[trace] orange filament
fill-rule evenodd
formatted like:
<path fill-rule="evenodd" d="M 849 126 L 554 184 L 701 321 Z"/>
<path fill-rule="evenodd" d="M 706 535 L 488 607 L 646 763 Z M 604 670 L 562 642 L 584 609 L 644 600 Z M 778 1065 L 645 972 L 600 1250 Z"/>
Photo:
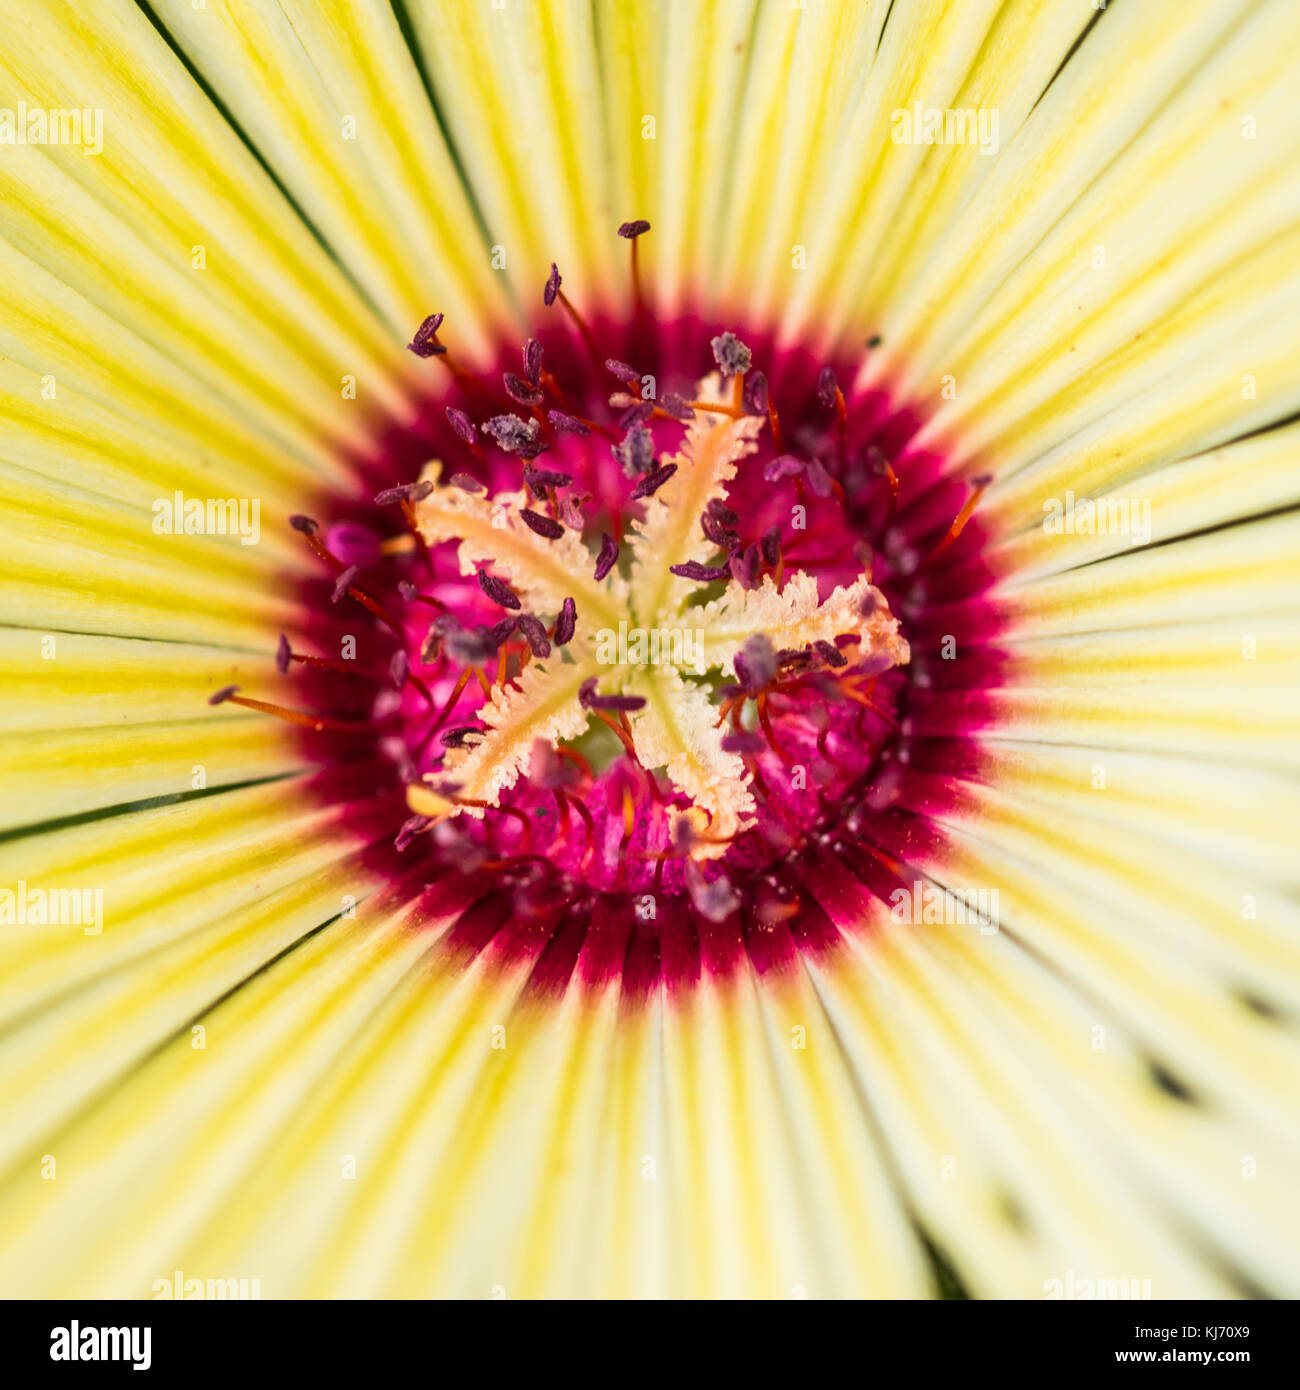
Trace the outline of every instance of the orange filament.
<path fill-rule="evenodd" d="M 581 867 L 585 870 L 594 852 L 595 844 L 595 829 L 594 820 L 589 810 L 581 800 L 571 797 L 561 789 L 556 789 L 555 794 L 566 806 L 570 806 L 578 812 L 584 822 L 586 838 Z"/>
<path fill-rule="evenodd" d="M 887 530 L 892 524 L 897 513 L 900 494 L 900 481 L 895 471 L 886 460 L 883 465 L 890 492 L 890 498 L 882 530 Z"/>
<path fill-rule="evenodd" d="M 972 491 L 942 539 L 924 562 L 930 564 L 949 548 L 959 537 L 983 494 L 991 484 L 992 479 L 984 479 L 972 485 Z"/>
<path fill-rule="evenodd" d="M 768 408 L 768 418 L 772 436 L 774 450 L 778 456 L 784 452 L 779 416 L 774 400 L 769 395 Z"/>
<path fill-rule="evenodd" d="M 793 760 L 781 746 L 775 736 L 770 720 L 767 707 L 768 697 L 765 691 L 757 697 L 757 707 L 760 724 L 767 739 L 772 748 L 785 763 L 790 764 Z"/>
<path fill-rule="evenodd" d="M 431 730 L 429 737 L 433 736 L 440 730 L 459 700 L 471 676 L 475 672 L 475 668 L 466 667 L 462 672 L 452 690 L 449 697 Z"/>
<path fill-rule="evenodd" d="M 373 726 L 370 720 L 347 720 L 309 714 L 272 703 L 233 694 L 226 697 L 223 703 L 236 704 L 260 712 L 271 714 L 286 721 L 318 732 L 328 730 L 347 732 L 363 731 Z"/>
<path fill-rule="evenodd" d="M 557 745 L 555 750 L 558 756 L 566 757 L 576 764 L 588 780 L 594 780 L 594 771 L 586 758 L 575 750 L 566 746 Z"/>
<path fill-rule="evenodd" d="M 519 820 L 522 826 L 523 838 L 521 849 L 523 853 L 531 853 L 533 838 L 533 822 L 528 813 L 519 808 L 505 805 L 493 805 L 487 802 L 462 799 L 454 796 L 449 798 L 460 805 L 473 806 L 489 810 L 494 810 Z"/>
<path fill-rule="evenodd" d="M 639 237 L 631 237 L 630 242 L 630 256 L 631 276 L 635 313 L 638 320 L 644 319 L 645 307 L 639 269 L 638 247 Z"/>
<path fill-rule="evenodd" d="M 427 544 L 420 532 L 413 506 L 407 498 L 401 498 L 400 503 L 401 510 L 409 528 L 415 538 L 417 548 L 421 556 L 429 566 L 432 573 L 432 559 Z"/>
<path fill-rule="evenodd" d="M 739 418 L 743 412 L 734 405 L 725 405 L 697 400 L 693 400 L 689 403 L 693 409 L 715 414 L 720 414 L 732 418 Z"/>
<path fill-rule="evenodd" d="M 604 359 L 601 354 L 589 327 L 580 313 L 561 289 L 557 289 L 556 296 L 578 329 L 593 361 L 598 367 L 603 368 Z"/>

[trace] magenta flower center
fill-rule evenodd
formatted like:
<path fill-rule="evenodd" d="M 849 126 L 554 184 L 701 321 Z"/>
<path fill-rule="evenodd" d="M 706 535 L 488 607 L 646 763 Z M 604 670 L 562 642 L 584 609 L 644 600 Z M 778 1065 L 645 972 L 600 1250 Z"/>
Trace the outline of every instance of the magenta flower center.
<path fill-rule="evenodd" d="M 429 360 L 429 403 L 418 428 L 395 431 L 371 480 L 382 483 L 373 502 L 328 501 L 319 520 L 293 519 L 321 560 L 323 579 L 308 586 L 310 630 L 283 637 L 277 661 L 303 681 L 303 735 L 311 755 L 333 765 L 320 789 L 374 839 L 370 859 L 438 912 L 452 903 L 463 949 L 545 957 L 549 976 L 620 971 L 647 980 L 724 968 L 737 951 L 825 950 L 843 927 L 827 904 L 841 880 L 883 897 L 939 851 L 942 810 L 958 798 L 999 665 L 979 521 L 970 519 L 982 482 L 943 478 L 940 460 L 908 448 L 919 421 L 880 392 L 852 389 L 868 347 L 828 362 L 745 325 L 567 316 L 557 304 L 488 371 L 460 362 L 435 315 L 416 333 L 411 349 Z"/>

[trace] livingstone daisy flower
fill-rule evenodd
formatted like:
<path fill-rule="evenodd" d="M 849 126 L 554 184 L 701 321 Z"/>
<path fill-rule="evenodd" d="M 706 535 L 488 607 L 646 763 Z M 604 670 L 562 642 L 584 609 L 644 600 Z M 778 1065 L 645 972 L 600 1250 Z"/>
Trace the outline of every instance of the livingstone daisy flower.
<path fill-rule="evenodd" d="M 903 0 L 449 1 L 13 4 L 0 57 L 4 835 L 0 851 L 0 1286 L 8 1296 L 525 1296 L 1220 1297 L 1300 1293 L 1296 819 L 1300 349 L 1300 16 L 1289 0 Z"/>

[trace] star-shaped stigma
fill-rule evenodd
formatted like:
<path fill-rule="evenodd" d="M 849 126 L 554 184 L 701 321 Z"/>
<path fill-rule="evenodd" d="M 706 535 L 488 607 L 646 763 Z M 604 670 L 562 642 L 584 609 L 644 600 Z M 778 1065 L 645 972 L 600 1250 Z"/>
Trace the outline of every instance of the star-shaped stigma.
<path fill-rule="evenodd" d="M 572 745 L 597 718 L 610 726 L 647 774 L 663 768 L 675 794 L 667 805 L 674 844 L 694 859 L 719 857 L 756 816 L 747 751 L 770 729 L 763 714 L 765 694 L 783 680 L 816 668 L 845 685 L 908 661 L 909 649 L 883 596 L 866 573 L 820 598 L 816 578 L 781 563 L 758 579 L 762 547 L 739 551 L 727 544 L 738 517 L 727 506 L 728 485 L 755 449 L 768 420 L 741 409 L 743 363 L 715 343 L 721 365 L 735 368 L 730 378 L 716 372 L 700 383 L 679 452 L 648 463 L 633 497 L 644 505 L 621 546 L 605 533 L 598 550 L 563 521 L 565 476 L 526 469 L 524 490 L 490 495 L 432 462 L 424 471 L 413 517 L 428 547 L 455 541 L 460 570 L 506 611 L 504 623 L 528 637 L 529 655 L 517 676 L 493 687 L 477 714 L 482 724 L 448 746 L 442 768 L 407 788 L 408 805 L 417 815 L 439 820 L 463 814 L 482 817 L 528 772 L 539 747 Z M 445 620 L 430 633 L 431 644 L 472 638 Z"/>

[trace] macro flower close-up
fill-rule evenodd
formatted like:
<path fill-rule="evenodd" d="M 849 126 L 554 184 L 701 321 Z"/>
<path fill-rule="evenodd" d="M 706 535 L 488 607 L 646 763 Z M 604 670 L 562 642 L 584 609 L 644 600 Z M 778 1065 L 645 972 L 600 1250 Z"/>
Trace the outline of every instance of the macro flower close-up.
<path fill-rule="evenodd" d="M 1300 11 L 1292 0 L 8 0 L 4 0 L 0 8 L 0 1296 L 9 1299 L 1251 1299 L 1300 1297 L 1300 605 Z"/>

